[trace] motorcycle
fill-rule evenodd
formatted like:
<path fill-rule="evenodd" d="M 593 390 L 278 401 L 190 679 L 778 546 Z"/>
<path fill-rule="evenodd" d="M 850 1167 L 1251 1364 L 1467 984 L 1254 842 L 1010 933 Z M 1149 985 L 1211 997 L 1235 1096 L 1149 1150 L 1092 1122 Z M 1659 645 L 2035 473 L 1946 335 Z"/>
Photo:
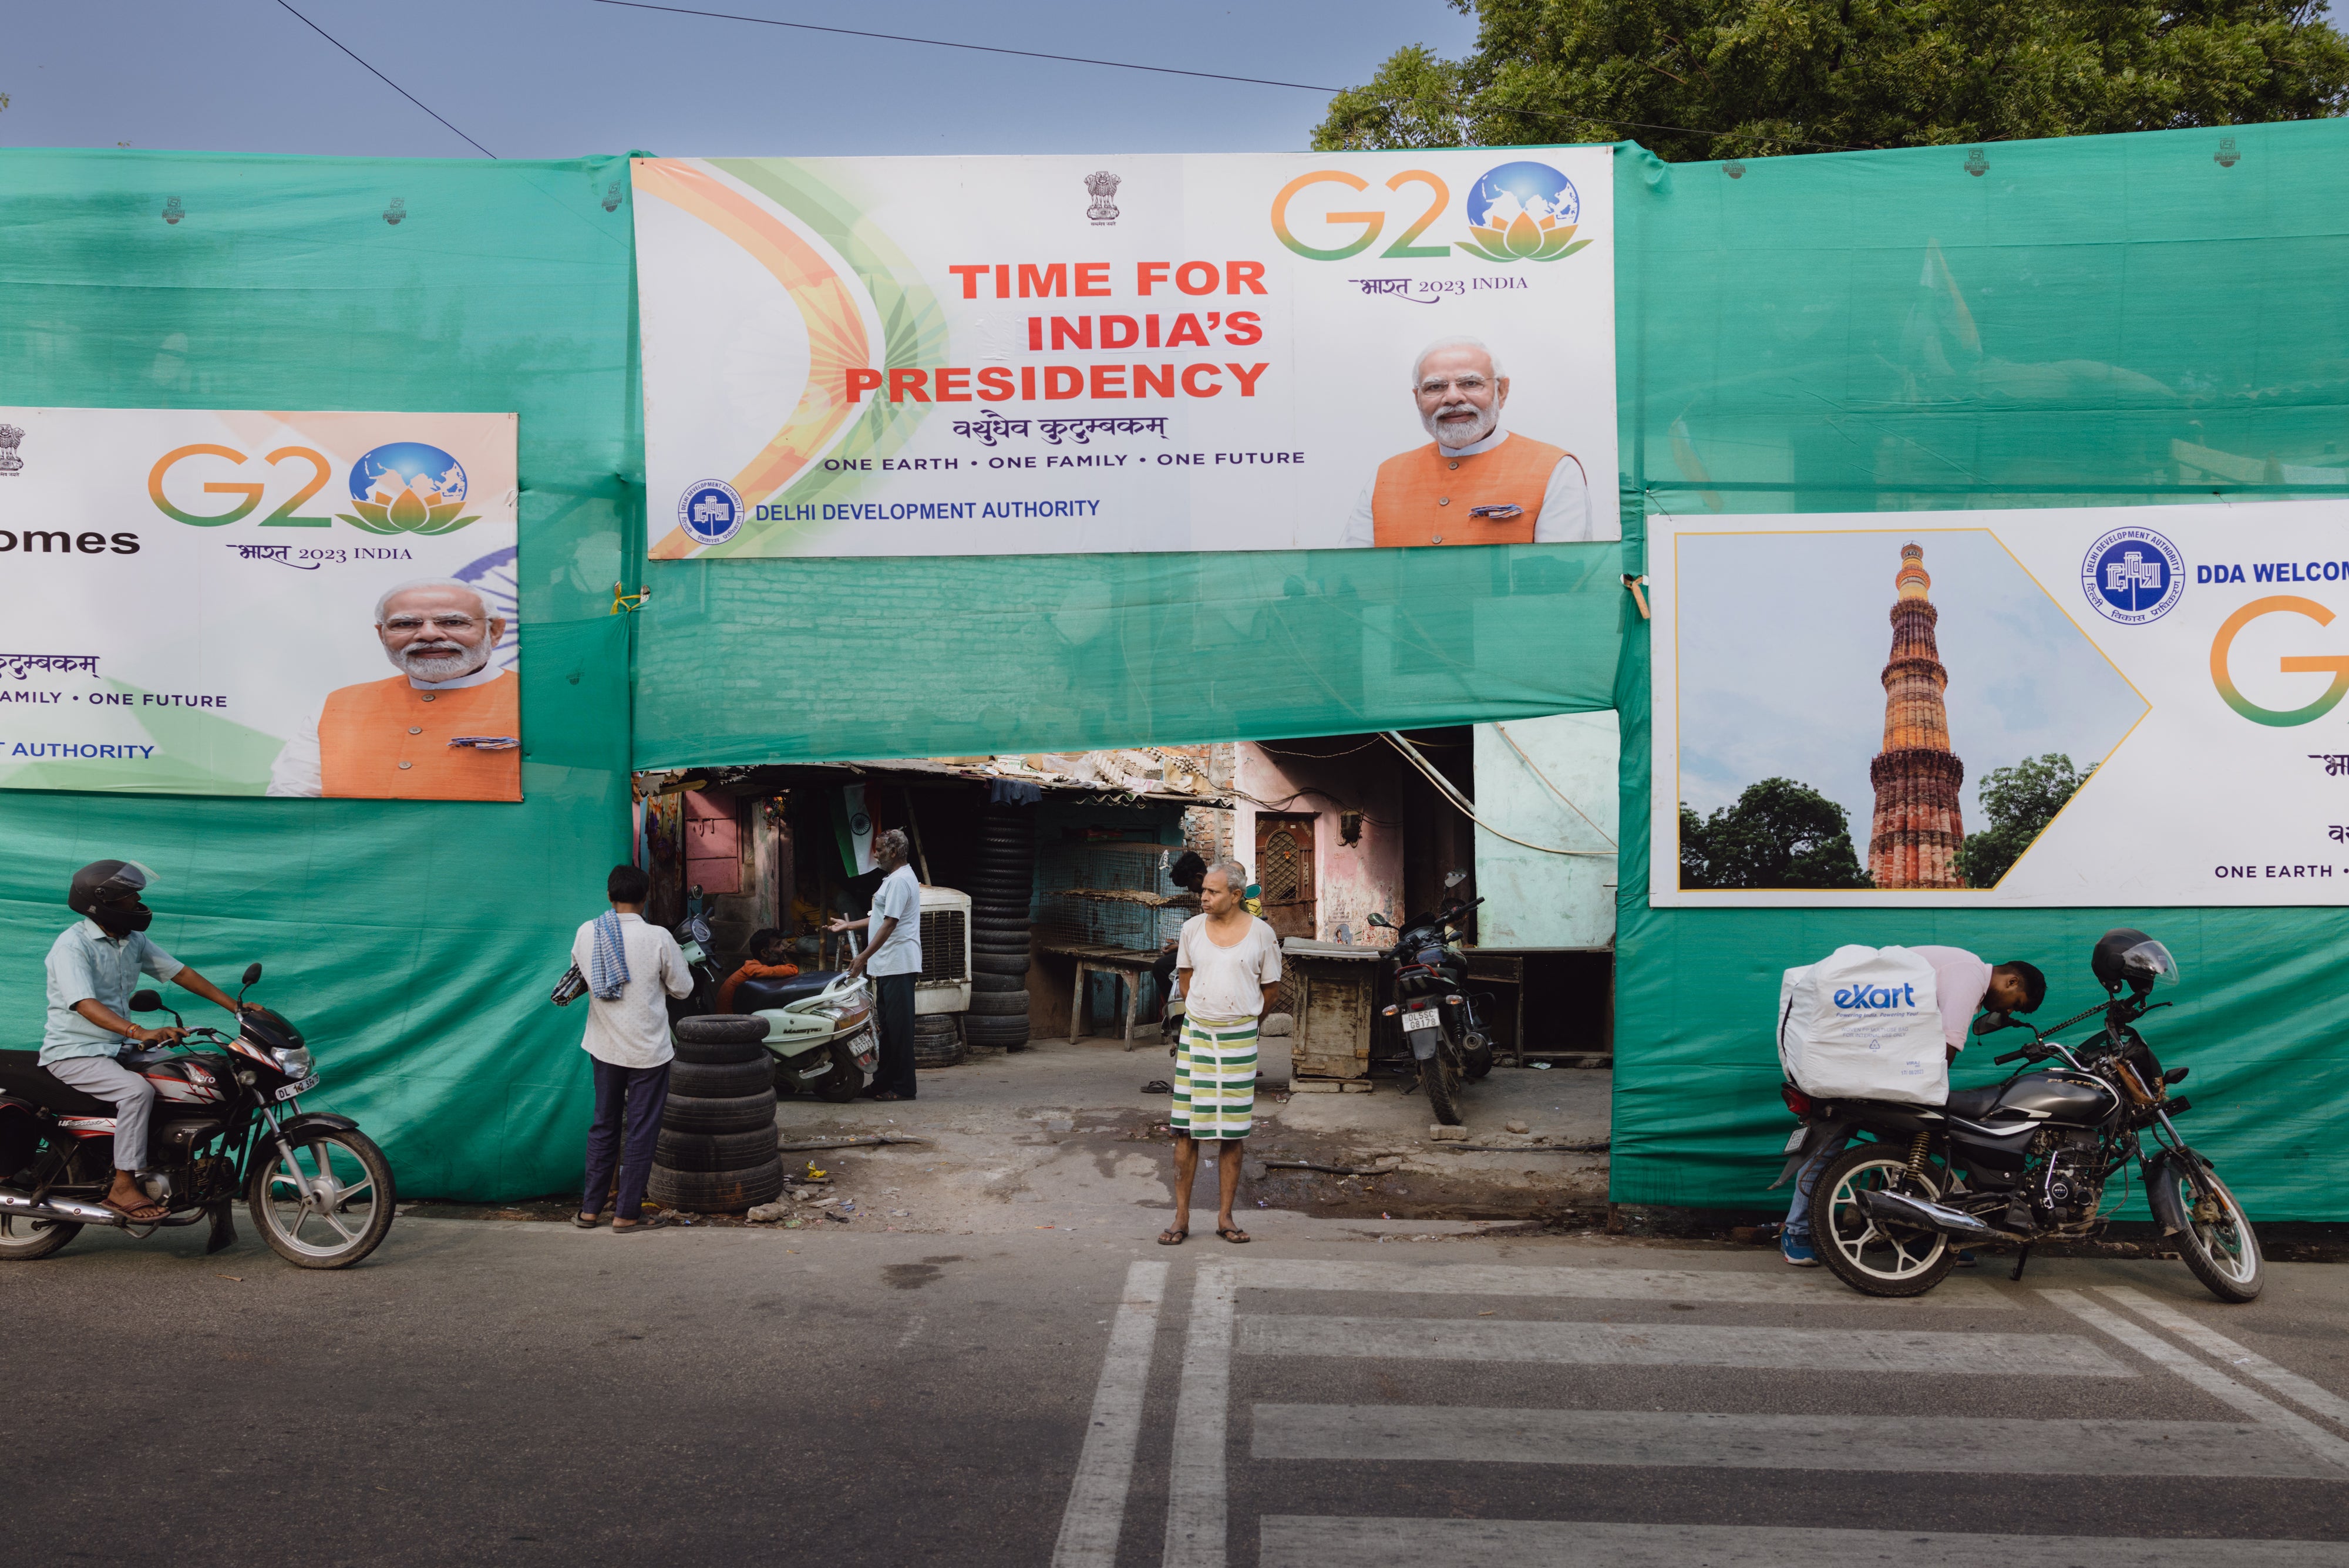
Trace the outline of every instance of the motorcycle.
<path fill-rule="evenodd" d="M 715 1012 L 717 995 L 722 978 L 710 953 L 714 940 L 705 914 L 705 893 L 698 883 L 688 888 L 685 919 L 671 930 L 694 981 L 693 990 L 684 998 L 667 998 L 667 1008 L 672 1024 L 682 1018 Z"/>
<path fill-rule="evenodd" d="M 1940 1108 L 1861 1100 L 1815 1102 L 1790 1084 L 1782 1091 L 1789 1108 L 1809 1124 L 1806 1138 L 1830 1128 L 1869 1135 L 1827 1164 L 1815 1184 L 1812 1238 L 1825 1263 L 1847 1284 L 1871 1296 L 1910 1297 L 1933 1289 L 1952 1268 L 1961 1244 L 2019 1248 L 2013 1276 L 2019 1280 L 2035 1242 L 2090 1236 L 2106 1222 L 2102 1199 L 2108 1178 L 2137 1161 L 2155 1218 L 2196 1277 L 2221 1302 L 2252 1301 L 2264 1284 L 2261 1248 L 2249 1219 L 2207 1158 L 2184 1142 L 2173 1123 L 2191 1104 L 2169 1092 L 2191 1069 L 2164 1069 L 2133 1025 L 2149 1012 L 2173 1004 L 2147 1001 L 2155 984 L 2176 985 L 2179 969 L 2166 947 L 2138 930 L 2109 931 L 2093 950 L 2092 967 L 2108 999 L 2044 1030 L 1994 1012 L 1971 1025 L 1976 1036 L 2024 1028 L 2032 1042 L 1994 1060 L 2026 1064 L 1998 1085 L 1951 1092 Z M 2101 1013 L 2102 1030 L 2074 1047 L 2053 1036 Z"/>
<path fill-rule="evenodd" d="M 1413 918 L 1402 927 L 1387 954 L 1395 1001 L 1380 1010 L 1382 1017 L 1398 1021 L 1437 1121 L 1449 1127 L 1463 1121 L 1459 1096 L 1463 1085 L 1482 1080 L 1491 1071 L 1495 1059 L 1477 998 L 1465 992 L 1466 959 L 1459 949 L 1461 921 L 1485 899 L 1464 902 L 1454 898 L 1432 914 Z M 1383 929 L 1397 929 L 1380 912 L 1372 911 L 1366 923 Z M 1445 878 L 1447 890 L 1465 879 L 1457 870 Z"/>
<path fill-rule="evenodd" d="M 101 1202 L 113 1175 L 114 1105 L 65 1085 L 41 1066 L 36 1051 L 0 1051 L 0 1261 L 29 1261 L 55 1254 L 88 1225 L 111 1226 L 141 1239 L 159 1230 L 211 1221 L 206 1256 L 236 1240 L 232 1208 L 242 1191 L 251 1218 L 274 1251 L 300 1268 L 339 1269 L 359 1262 L 380 1244 L 394 1219 L 396 1197 L 391 1168 L 379 1147 L 346 1116 L 302 1110 L 297 1098 L 321 1082 L 312 1053 L 296 1027 L 274 1011 L 243 1003 L 263 972 L 257 962 L 244 971 L 235 1034 L 207 1027 L 189 1028 L 180 1044 L 122 1052 L 116 1060 L 156 1086 L 150 1137 L 150 1168 L 137 1179 L 150 1199 L 169 1211 L 160 1221 L 136 1225 Z M 128 1003 L 133 1012 L 169 1012 L 155 991 L 141 990 Z"/>
<path fill-rule="evenodd" d="M 841 973 L 819 972 L 782 981 L 747 980 L 739 983 L 734 999 L 738 1010 L 768 1021 L 767 1049 L 774 1060 L 774 1081 L 778 1095 L 786 1097 L 808 1092 L 831 1104 L 854 1100 L 877 1064 L 878 1039 L 867 979 L 850 980 Z"/>

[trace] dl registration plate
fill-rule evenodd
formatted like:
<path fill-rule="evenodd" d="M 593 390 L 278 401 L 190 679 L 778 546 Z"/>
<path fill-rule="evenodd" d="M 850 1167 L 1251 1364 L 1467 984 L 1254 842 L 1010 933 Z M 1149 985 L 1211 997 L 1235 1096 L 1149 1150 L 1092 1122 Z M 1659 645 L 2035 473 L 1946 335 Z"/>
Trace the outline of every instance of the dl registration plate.
<path fill-rule="evenodd" d="M 278 1101 L 289 1100 L 316 1086 L 320 1080 L 319 1075 L 313 1075 L 304 1079 L 283 1086 L 276 1091 L 274 1097 Z"/>
<path fill-rule="evenodd" d="M 1422 1008 L 1404 1012 L 1402 1019 L 1402 1026 L 1409 1031 L 1417 1031 L 1437 1027 L 1440 1022 L 1437 1011 L 1433 1008 Z"/>

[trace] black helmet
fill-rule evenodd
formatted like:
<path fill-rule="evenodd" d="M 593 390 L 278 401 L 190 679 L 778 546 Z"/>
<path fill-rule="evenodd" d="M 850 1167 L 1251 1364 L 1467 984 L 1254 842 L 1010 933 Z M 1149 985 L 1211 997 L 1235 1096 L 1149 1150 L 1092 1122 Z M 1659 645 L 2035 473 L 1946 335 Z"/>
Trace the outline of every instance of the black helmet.
<path fill-rule="evenodd" d="M 2093 973 L 2108 992 L 2117 992 L 2125 983 L 2136 995 L 2145 995 L 2156 983 L 2177 984 L 2180 977 L 2178 966 L 2166 947 L 2141 930 L 2124 928 L 2109 931 L 2095 945 L 2091 961 Z"/>
<path fill-rule="evenodd" d="M 140 895 L 155 879 L 152 872 L 139 862 L 109 859 L 88 864 L 74 874 L 70 883 L 67 902 L 71 909 L 96 921 L 111 935 L 145 930 L 151 924 L 152 911 L 140 903 Z"/>

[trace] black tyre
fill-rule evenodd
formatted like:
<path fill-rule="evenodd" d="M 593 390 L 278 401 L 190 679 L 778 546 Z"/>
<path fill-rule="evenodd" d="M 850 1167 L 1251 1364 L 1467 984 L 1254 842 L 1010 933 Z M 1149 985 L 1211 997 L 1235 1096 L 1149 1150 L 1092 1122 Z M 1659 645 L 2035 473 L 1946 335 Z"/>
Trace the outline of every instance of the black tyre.
<path fill-rule="evenodd" d="M 1026 868 L 983 868 L 961 889 L 971 894 L 976 901 L 998 901 L 1009 898 L 1026 898 L 1032 892 L 1032 872 Z"/>
<path fill-rule="evenodd" d="M 746 1014 L 718 1013 L 689 1016 L 678 1022 L 674 1032 L 679 1040 L 699 1043 L 761 1043 L 765 1040 L 769 1027 L 767 1020 Z"/>
<path fill-rule="evenodd" d="M 1853 1289 L 1876 1297 L 1912 1297 L 1932 1290 L 1955 1267 L 1957 1249 L 1940 1232 L 1882 1224 L 1860 1207 L 1859 1193 L 1882 1189 L 1938 1201 L 1941 1184 L 1930 1165 L 1920 1175 L 1909 1172 L 1904 1151 L 1884 1143 L 1856 1144 L 1828 1164 L 1816 1179 L 1810 1224 L 1812 1245 L 1830 1271 Z"/>
<path fill-rule="evenodd" d="M 843 1104 L 854 1100 L 864 1086 L 864 1076 L 854 1059 L 854 1055 L 844 1043 L 835 1042 L 829 1047 L 833 1066 L 831 1071 L 814 1081 L 812 1088 L 816 1097 L 828 1103 Z"/>
<path fill-rule="evenodd" d="M 777 1135 L 771 1127 L 729 1133 L 706 1133 L 672 1130 L 665 1125 L 657 1136 L 654 1165 L 678 1171 L 732 1171 L 748 1169 L 776 1158 Z"/>
<path fill-rule="evenodd" d="M 1446 1049 L 1440 1045 L 1435 1054 L 1419 1064 L 1421 1083 L 1437 1121 L 1444 1126 L 1462 1126 L 1463 1116 L 1459 1106 L 1460 1078 Z"/>
<path fill-rule="evenodd" d="M 671 1065 L 668 1085 L 672 1102 L 678 1096 L 703 1098 L 730 1098 L 756 1093 L 770 1088 L 772 1075 L 768 1054 L 761 1048 L 755 1058 L 726 1063 L 696 1063 L 680 1060 Z"/>
<path fill-rule="evenodd" d="M 942 1034 L 952 1035 L 957 1033 L 954 1014 L 949 1012 L 916 1013 L 915 1023 L 916 1036 Z"/>
<path fill-rule="evenodd" d="M 1495 1064 L 1495 1053 L 1490 1043 L 1480 1043 L 1471 1048 L 1467 1054 L 1464 1067 L 1465 1081 L 1472 1084 L 1481 1081 L 1490 1074 Z"/>
<path fill-rule="evenodd" d="M 733 1134 L 769 1128 L 773 1125 L 777 1096 L 771 1086 L 754 1094 L 720 1097 L 703 1097 L 671 1095 L 665 1104 L 662 1128 L 683 1133 Z"/>
<path fill-rule="evenodd" d="M 1024 974 L 974 972 L 970 981 L 974 994 L 999 993 L 1026 991 Z"/>
<path fill-rule="evenodd" d="M 379 1147 L 360 1131 L 316 1127 L 296 1132 L 290 1160 L 264 1143 L 253 1158 L 245 1193 L 250 1217 L 271 1248 L 296 1267 L 337 1270 L 359 1262 L 375 1250 L 390 1229 L 398 1202 L 391 1168 Z"/>
<path fill-rule="evenodd" d="M 997 947 L 1015 943 L 1024 944 L 1030 940 L 1032 924 L 1024 919 L 1015 920 L 1007 919 L 1000 920 L 978 919 L 973 922 L 972 938 L 974 947 L 985 946 Z"/>
<path fill-rule="evenodd" d="M 2174 1157 L 2164 1165 L 2160 1179 L 2176 1183 L 2178 1204 L 2188 1222 L 2177 1239 L 2180 1257 L 2201 1282 L 2220 1301 L 2238 1304 L 2254 1300 L 2263 1289 L 2263 1259 L 2254 1231 L 2230 1190 L 2208 1167 L 2191 1157 Z"/>
<path fill-rule="evenodd" d="M 973 994 L 968 1017 L 997 1016 L 1012 1016 L 1026 1017 L 1030 1010 L 1029 994 L 1024 990 L 1012 992 L 981 992 Z"/>
<path fill-rule="evenodd" d="M 18 1215 L 0 1215 L 0 1262 L 31 1261 L 49 1256 L 63 1248 L 84 1228 L 78 1222 L 42 1220 Z"/>
<path fill-rule="evenodd" d="M 971 1015 L 966 1017 L 965 1036 L 972 1045 L 1024 1046 L 1030 1040 L 1030 1021 L 1027 1016 L 1003 1017 Z"/>
<path fill-rule="evenodd" d="M 1018 952 L 977 950 L 973 952 L 972 962 L 974 985 L 979 979 L 1023 977 L 1030 966 L 1030 954 L 1024 944 Z"/>
<path fill-rule="evenodd" d="M 749 1168 L 719 1172 L 674 1170 L 657 1163 L 650 1171 L 647 1196 L 666 1208 L 690 1212 L 738 1212 L 777 1197 L 785 1186 L 781 1158 L 771 1155 L 764 1163 Z"/>
<path fill-rule="evenodd" d="M 976 971 L 982 958 L 1002 961 L 1015 961 L 1022 966 L 1018 972 L 1024 972 L 1030 961 L 1033 950 L 1032 942 L 1024 940 L 1017 941 L 1006 940 L 982 943 L 975 942 L 973 946 L 973 964 Z M 1002 972 L 995 965 L 988 965 L 990 972 Z"/>
<path fill-rule="evenodd" d="M 932 1069 L 955 1065 L 964 1060 L 966 1053 L 959 1038 L 951 1035 L 929 1040 L 916 1039 L 914 1051 L 915 1064 L 917 1069 Z"/>

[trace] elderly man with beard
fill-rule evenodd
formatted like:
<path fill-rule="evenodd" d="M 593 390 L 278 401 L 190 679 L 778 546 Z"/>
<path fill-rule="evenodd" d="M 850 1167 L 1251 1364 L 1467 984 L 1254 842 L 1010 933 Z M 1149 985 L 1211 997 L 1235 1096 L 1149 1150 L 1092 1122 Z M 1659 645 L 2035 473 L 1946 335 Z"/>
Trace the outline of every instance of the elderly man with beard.
<path fill-rule="evenodd" d="M 518 679 L 490 662 L 506 625 L 473 586 L 441 577 L 402 584 L 384 594 L 376 608 L 375 629 L 388 661 L 400 673 L 386 680 L 337 689 L 286 744 L 273 765 L 269 795 L 513 801 L 521 799 Z"/>
<path fill-rule="evenodd" d="M 1578 457 L 1563 449 L 1503 430 L 1500 422 L 1511 380 L 1487 346 L 1474 337 L 1453 337 L 1428 346 L 1414 363 L 1411 383 L 1419 416 L 1433 442 L 1384 461 L 1357 499 L 1340 542 L 1348 546 L 1576 542 L 1620 538 L 1619 524 L 1611 503 L 1594 517 L 1587 476 Z"/>

